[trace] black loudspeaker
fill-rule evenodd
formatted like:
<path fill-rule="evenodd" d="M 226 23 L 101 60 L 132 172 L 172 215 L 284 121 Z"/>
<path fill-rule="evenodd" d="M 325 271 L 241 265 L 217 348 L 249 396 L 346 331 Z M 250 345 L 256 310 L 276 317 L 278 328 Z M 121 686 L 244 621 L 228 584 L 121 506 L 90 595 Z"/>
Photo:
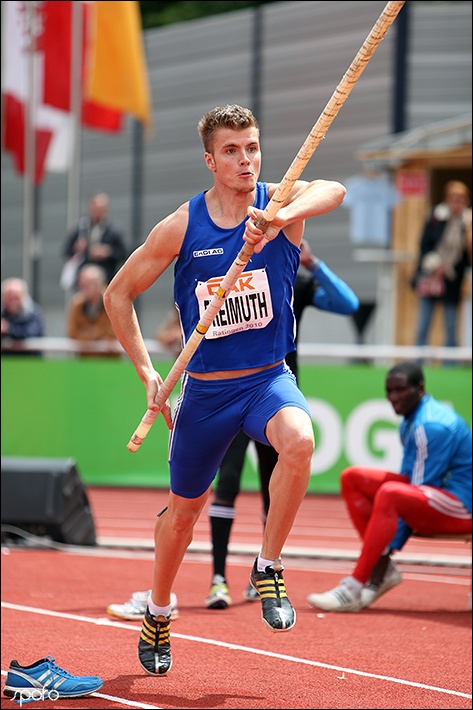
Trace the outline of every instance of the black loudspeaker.
<path fill-rule="evenodd" d="M 96 545 L 95 528 L 93 518 L 87 495 L 73 459 L 52 459 L 1 457 L 1 508 L 2 540 L 4 536 L 4 525 L 10 525 L 38 536 L 49 536 L 54 540 L 65 544 Z"/>

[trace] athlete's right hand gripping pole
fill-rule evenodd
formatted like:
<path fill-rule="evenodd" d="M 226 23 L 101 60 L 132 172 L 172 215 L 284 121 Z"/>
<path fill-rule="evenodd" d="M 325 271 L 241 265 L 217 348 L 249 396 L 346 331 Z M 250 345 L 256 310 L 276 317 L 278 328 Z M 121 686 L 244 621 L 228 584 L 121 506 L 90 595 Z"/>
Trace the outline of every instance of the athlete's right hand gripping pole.
<path fill-rule="evenodd" d="M 388 2 L 318 119 L 278 186 L 274 194 L 257 223 L 258 227 L 264 231 L 282 206 L 294 184 L 301 174 L 371 58 L 405 3 L 405 0 L 400 2 Z M 141 445 L 149 430 L 198 347 L 226 298 L 234 287 L 237 280 L 254 252 L 253 245 L 245 243 L 223 279 L 221 284 L 195 328 L 156 395 L 155 402 L 158 406 L 157 410 L 148 409 L 127 445 L 129 451 L 136 452 Z"/>

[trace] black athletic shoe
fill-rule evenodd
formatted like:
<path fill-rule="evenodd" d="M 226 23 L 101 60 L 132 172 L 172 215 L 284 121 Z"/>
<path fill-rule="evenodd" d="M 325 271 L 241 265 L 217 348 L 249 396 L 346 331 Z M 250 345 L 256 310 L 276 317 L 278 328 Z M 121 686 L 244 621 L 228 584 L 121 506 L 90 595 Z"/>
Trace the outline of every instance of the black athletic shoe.
<path fill-rule="evenodd" d="M 172 662 L 170 643 L 170 625 L 171 615 L 167 616 L 153 616 L 147 606 L 145 615 L 143 620 L 138 647 L 138 655 L 139 661 L 142 667 L 148 675 L 159 676 L 165 676 L 171 668 Z"/>
<path fill-rule="evenodd" d="M 296 619 L 296 614 L 287 595 L 282 573 L 283 568 L 280 563 L 274 567 L 270 566 L 266 567 L 264 572 L 257 571 L 257 557 L 250 575 L 250 584 L 259 594 L 262 604 L 262 620 L 268 629 L 274 632 L 288 631 L 295 625 Z"/>

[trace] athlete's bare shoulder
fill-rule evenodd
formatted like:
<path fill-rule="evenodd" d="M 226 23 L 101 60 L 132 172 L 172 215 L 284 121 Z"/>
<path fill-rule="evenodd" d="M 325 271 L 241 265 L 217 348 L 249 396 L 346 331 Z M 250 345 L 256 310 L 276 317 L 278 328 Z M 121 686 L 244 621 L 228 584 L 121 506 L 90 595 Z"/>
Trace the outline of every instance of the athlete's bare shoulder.
<path fill-rule="evenodd" d="M 164 230 L 172 230 L 178 232 L 182 232 L 182 236 L 184 236 L 188 224 L 189 214 L 189 200 L 178 207 L 175 211 L 171 213 L 158 224 L 158 228 L 161 224 Z"/>
<path fill-rule="evenodd" d="M 161 252 L 172 253 L 173 257 L 177 257 L 180 251 L 181 246 L 187 229 L 189 216 L 189 202 L 184 203 L 173 212 L 156 224 L 149 234 L 147 240 L 152 248 Z"/>

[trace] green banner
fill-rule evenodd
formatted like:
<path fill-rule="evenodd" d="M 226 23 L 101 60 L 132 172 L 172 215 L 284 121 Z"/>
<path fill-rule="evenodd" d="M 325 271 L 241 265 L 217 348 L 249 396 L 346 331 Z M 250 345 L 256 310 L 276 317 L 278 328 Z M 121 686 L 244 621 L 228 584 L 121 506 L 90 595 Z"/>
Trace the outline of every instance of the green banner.
<path fill-rule="evenodd" d="M 128 452 L 126 445 L 146 410 L 145 391 L 130 361 L 99 359 L 52 360 L 30 357 L 2 356 L 2 425 L 1 455 L 13 457 L 74 458 L 84 484 L 112 486 L 169 487 L 169 477 L 167 460 L 168 430 L 160 415 L 137 453 Z M 398 471 L 401 453 L 397 431 L 398 419 L 384 396 L 384 379 L 388 368 L 366 364 L 334 365 L 304 365 L 300 365 L 300 386 L 308 401 L 313 419 L 316 441 L 309 492 L 339 493 L 339 473 L 348 465 L 375 465 Z M 425 367 L 426 389 L 438 399 L 447 402 L 471 424 L 471 367 L 440 367 Z M 249 445 L 242 478 L 242 490 L 258 490 L 257 461 L 254 445 Z M 155 364 L 163 378 L 168 374 L 172 361 L 160 361 Z M 171 399 L 174 403 L 178 393 L 177 386 Z"/>

